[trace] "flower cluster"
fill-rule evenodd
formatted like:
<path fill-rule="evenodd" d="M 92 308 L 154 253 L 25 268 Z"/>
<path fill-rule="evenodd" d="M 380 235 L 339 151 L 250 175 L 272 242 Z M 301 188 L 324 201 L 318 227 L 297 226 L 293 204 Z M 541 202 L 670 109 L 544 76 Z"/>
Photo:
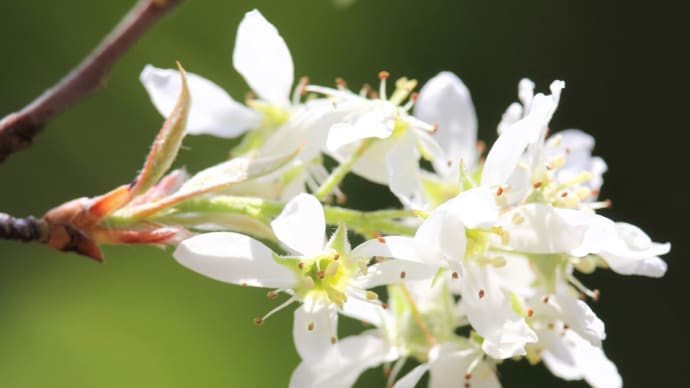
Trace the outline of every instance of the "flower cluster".
<path fill-rule="evenodd" d="M 585 302 L 599 298 L 599 290 L 587 288 L 576 276 L 606 267 L 620 274 L 662 277 L 667 265 L 658 256 L 669 252 L 670 244 L 655 243 L 637 226 L 612 220 L 597 213 L 611 204 L 597 199 L 607 164 L 592 154 L 594 138 L 574 128 L 549 134 L 549 123 L 558 106 L 564 82 L 553 81 L 548 94 L 534 92 L 535 85 L 525 78 L 518 85 L 518 101 L 509 106 L 498 126 L 498 138 L 488 152 L 477 141 L 477 119 L 468 89 L 454 73 L 442 72 L 414 93 L 418 81 L 400 77 L 389 93 L 389 74 L 382 70 L 378 89 L 365 86 L 355 93 L 339 78 L 333 88 L 310 84 L 305 77 L 295 84 L 291 54 L 276 28 L 256 10 L 247 13 L 238 28 L 232 62 L 254 93 L 242 105 L 216 84 L 197 75 L 146 66 L 140 77 L 156 108 L 166 117 L 174 113 L 178 93 L 187 88 L 191 98 L 185 132 L 229 138 L 243 136 L 231 155 L 253 161 L 288 154 L 260 172 L 229 181 L 224 163 L 192 177 L 190 182 L 230 182 L 176 202 L 162 213 L 150 212 L 144 215 L 159 222 L 180 224 L 199 233 L 179 243 L 173 255 L 183 265 L 210 278 L 239 285 L 269 288 L 269 298 L 287 295 L 287 300 L 254 322 L 260 325 L 274 312 L 295 304 L 293 336 L 301 360 L 289 382 L 292 387 L 352 386 L 365 369 L 382 364 L 393 387 L 414 387 L 427 372 L 431 387 L 498 387 L 497 366 L 504 360 L 524 357 L 532 364 L 543 362 L 552 373 L 566 380 L 583 379 L 596 388 L 621 386 L 621 376 L 603 351 L 604 324 Z M 401 203 L 401 208 L 366 212 L 339 206 L 347 201 L 340 182 L 349 172 L 388 187 Z M 369 323 L 371 328 L 358 335 L 338 338 L 338 317 L 342 315 Z M 409 360 L 417 365 L 403 376 L 401 372 Z M 351 238 L 363 241 L 352 249 Z"/>

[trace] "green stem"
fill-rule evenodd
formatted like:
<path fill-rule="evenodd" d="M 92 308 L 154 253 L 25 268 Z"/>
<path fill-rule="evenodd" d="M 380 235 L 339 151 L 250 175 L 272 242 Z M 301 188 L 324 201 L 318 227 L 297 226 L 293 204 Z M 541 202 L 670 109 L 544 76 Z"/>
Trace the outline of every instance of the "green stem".
<path fill-rule="evenodd" d="M 327 179 L 316 191 L 314 195 L 322 201 L 344 178 L 350 170 L 352 166 L 362 155 L 373 141 L 372 139 L 365 139 L 361 144 L 357 150 L 353 153 L 333 171 Z"/>
<path fill-rule="evenodd" d="M 355 210 L 334 206 L 324 206 L 324 212 L 327 223 L 332 225 L 343 224 L 364 235 L 369 236 L 375 233 L 414 235 L 416 227 L 402 224 L 394 219 L 414 216 L 414 212 L 403 210 L 385 210 L 369 212 Z M 181 203 L 175 207 L 175 214 L 186 213 L 229 213 L 245 215 L 267 224 L 271 218 L 278 216 L 283 209 L 284 203 L 252 197 L 217 196 L 210 198 L 199 198 L 191 199 Z"/>

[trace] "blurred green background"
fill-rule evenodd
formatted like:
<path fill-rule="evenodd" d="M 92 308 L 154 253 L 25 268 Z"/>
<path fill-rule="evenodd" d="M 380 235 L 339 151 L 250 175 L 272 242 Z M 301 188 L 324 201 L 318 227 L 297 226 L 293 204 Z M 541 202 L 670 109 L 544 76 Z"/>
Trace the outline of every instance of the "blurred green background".
<path fill-rule="evenodd" d="M 279 29 L 294 56 L 296 76 L 308 75 L 314 83 L 331 84 L 336 76 L 344 77 L 352 87 L 377 82 L 376 73 L 385 68 L 395 77 L 406 75 L 425 81 L 443 69 L 457 72 L 471 90 L 479 117 L 481 138 L 491 143 L 502 111 L 515 99 L 518 79 L 530 76 L 543 91 L 554 78 L 568 82 L 551 130 L 582 128 L 597 137 L 596 152 L 610 164 L 602 196 L 613 199 L 614 206 L 605 215 L 639 225 L 658 241 L 673 241 L 668 274 L 663 280 L 625 277 L 603 272 L 584 278 L 588 285 L 602 290 L 602 300 L 592 306 L 607 325 L 606 353 L 615 361 L 629 388 L 683 380 L 688 342 L 688 276 L 686 226 L 690 212 L 683 187 L 669 185 L 688 163 L 680 160 L 681 145 L 668 130 L 678 125 L 665 119 L 657 99 L 673 99 L 659 90 L 661 68 L 655 56 L 659 40 L 656 11 L 632 2 L 621 5 L 596 1 L 460 1 L 360 0 L 345 9 L 324 0 L 272 1 L 189 0 L 150 31 L 116 65 L 104 88 L 53 121 L 32 147 L 0 165 L 0 210 L 16 215 L 40 215 L 54 205 L 76 197 L 97 195 L 132 179 L 162 121 L 137 79 L 145 63 L 170 68 L 179 59 L 187 69 L 218 82 L 240 101 L 248 88 L 230 64 L 235 30 L 245 11 L 258 7 Z M 75 255 L 56 253 L 45 247 L 0 241 L 0 387 L 284 387 L 298 361 L 291 339 L 291 313 L 285 310 L 258 328 L 251 321 L 275 305 L 260 289 L 243 289 L 206 279 L 177 265 L 167 251 L 151 247 L 105 247 L 107 261 L 100 265 Z M 133 4 L 134 0 L 86 1 L 0 1 L 0 116 L 22 107 L 77 64 Z M 531 369 L 524 363 L 506 362 L 500 369 L 505 387 L 580 386 L 584 383 L 565 383 L 550 375 L 542 365 Z M 179 162 L 194 170 L 225 157 L 229 142 L 207 137 L 189 137 Z M 347 192 L 357 206 L 374 207 L 391 198 L 385 193 L 366 203 L 369 193 Z M 368 372 L 358 385 L 384 387 L 380 369 Z"/>

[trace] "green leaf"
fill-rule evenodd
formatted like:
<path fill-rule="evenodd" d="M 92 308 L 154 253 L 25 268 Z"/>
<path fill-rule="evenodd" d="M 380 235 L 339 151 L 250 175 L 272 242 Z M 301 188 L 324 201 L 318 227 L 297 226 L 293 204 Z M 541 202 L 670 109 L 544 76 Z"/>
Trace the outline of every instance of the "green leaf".
<path fill-rule="evenodd" d="M 141 194 L 147 190 L 161 179 L 171 166 L 175 160 L 185 134 L 185 129 L 191 103 L 191 98 L 188 87 L 186 78 L 186 74 L 180 63 L 177 63 L 181 78 L 182 87 L 176 103 L 173 109 L 167 118 L 152 145 L 149 154 L 139 175 L 136 179 L 132 191 L 134 195 Z"/>

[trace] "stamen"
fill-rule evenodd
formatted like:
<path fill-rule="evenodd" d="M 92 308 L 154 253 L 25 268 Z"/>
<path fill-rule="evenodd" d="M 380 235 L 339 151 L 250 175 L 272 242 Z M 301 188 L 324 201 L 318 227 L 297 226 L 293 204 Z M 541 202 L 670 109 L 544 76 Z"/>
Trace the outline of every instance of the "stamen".
<path fill-rule="evenodd" d="M 485 292 L 484 289 L 480 289 L 478 293 L 479 299 L 481 299 L 485 296 Z"/>
<path fill-rule="evenodd" d="M 307 326 L 307 330 L 309 331 L 313 331 L 314 327 L 314 322 L 309 322 Z"/>
<path fill-rule="evenodd" d="M 366 299 L 369 300 L 374 300 L 378 299 L 378 295 L 376 292 L 370 291 L 366 291 Z"/>
<path fill-rule="evenodd" d="M 496 191 L 496 196 L 501 196 L 504 192 L 504 190 L 502 186 L 498 186 L 497 190 Z"/>
<path fill-rule="evenodd" d="M 267 297 L 270 299 L 276 299 L 279 295 L 280 294 L 276 291 L 270 291 L 267 293 Z"/>
<path fill-rule="evenodd" d="M 542 186 L 542 182 L 538 181 L 533 183 L 533 188 L 536 189 L 540 188 Z"/>
<path fill-rule="evenodd" d="M 527 311 L 527 317 L 531 317 L 530 318 L 533 316 L 534 312 L 534 310 L 530 308 Z"/>
<path fill-rule="evenodd" d="M 362 97 L 370 97 L 372 92 L 372 89 L 370 85 L 366 83 L 362 86 L 362 87 L 359 94 L 361 98 Z"/>
<path fill-rule="evenodd" d="M 256 317 L 254 320 L 254 324 L 257 325 L 262 325 L 264 323 L 264 319 L 261 317 Z"/>
<path fill-rule="evenodd" d="M 386 71 L 380 71 L 378 75 L 379 79 L 380 79 L 379 94 L 381 99 L 386 100 L 387 100 L 386 85 L 386 79 L 391 75 Z"/>
<path fill-rule="evenodd" d="M 549 303 L 550 298 L 549 298 L 548 294 L 546 297 L 545 295 L 542 299 L 542 302 L 545 303 Z"/>
<path fill-rule="evenodd" d="M 387 387 L 393 387 L 393 386 L 398 374 L 399 374 L 403 367 L 406 362 L 407 358 L 405 357 L 400 357 L 395 363 L 389 375 L 386 383 Z"/>
<path fill-rule="evenodd" d="M 294 296 L 293 296 L 278 306 L 273 309 L 263 316 L 263 317 L 255 319 L 255 323 L 259 324 L 261 324 L 272 315 L 277 312 L 285 308 L 297 300 L 298 299 Z M 260 323 L 258 321 L 260 318 Z"/>
<path fill-rule="evenodd" d="M 337 342 L 337 337 L 335 336 L 331 336 L 330 340 L 331 344 L 336 344 Z"/>
<path fill-rule="evenodd" d="M 567 280 L 581 292 L 596 301 L 599 299 L 600 294 L 599 289 L 591 290 L 585 286 L 576 278 L 571 274 L 567 274 Z"/>
<path fill-rule="evenodd" d="M 325 276 L 325 274 L 323 270 L 318 270 L 316 274 L 319 279 L 323 279 Z"/>
<path fill-rule="evenodd" d="M 297 105 L 300 101 L 300 97 L 305 95 L 307 91 L 306 87 L 309 81 L 308 77 L 304 76 L 306 77 L 301 77 L 300 80 L 298 84 L 293 91 L 292 98 L 292 103 L 293 105 Z"/>
<path fill-rule="evenodd" d="M 405 271 L 401 271 L 400 273 L 400 277 L 401 279 L 405 279 L 406 275 L 406 272 Z"/>
<path fill-rule="evenodd" d="M 335 275 L 338 271 L 339 267 L 339 263 L 336 261 L 331 261 L 333 262 L 329 263 L 325 271 L 325 275 L 327 276 L 331 276 Z"/>
<path fill-rule="evenodd" d="M 459 277 L 459 276 L 458 272 L 453 271 L 451 275 L 453 279 L 458 279 Z"/>
<path fill-rule="evenodd" d="M 341 77 L 337 77 L 335 80 L 336 85 L 338 89 L 342 90 L 346 90 L 347 89 L 347 85 L 346 81 L 342 78 Z"/>

